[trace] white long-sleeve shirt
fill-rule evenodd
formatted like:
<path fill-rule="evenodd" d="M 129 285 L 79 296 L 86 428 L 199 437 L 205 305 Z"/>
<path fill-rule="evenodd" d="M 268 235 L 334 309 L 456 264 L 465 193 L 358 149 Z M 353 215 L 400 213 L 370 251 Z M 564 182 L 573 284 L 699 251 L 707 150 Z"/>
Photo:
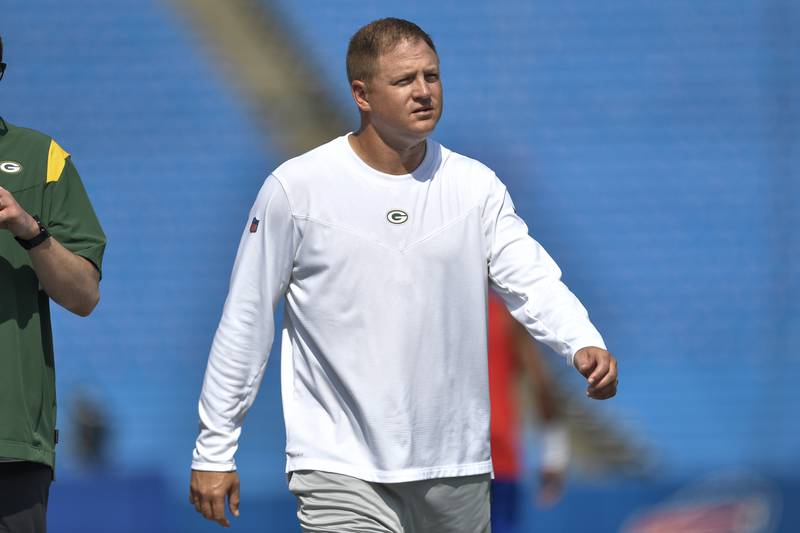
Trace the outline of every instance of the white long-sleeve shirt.
<path fill-rule="evenodd" d="M 287 470 L 326 470 L 376 482 L 397 482 L 491 472 L 487 359 L 487 289 L 490 282 L 515 317 L 534 336 L 570 359 L 582 346 L 606 347 L 582 305 L 560 280 L 560 270 L 516 214 L 507 190 L 491 170 L 428 139 L 426 155 L 419 168 L 409 175 L 387 175 L 368 166 L 353 152 L 345 135 L 281 165 L 264 183 L 251 212 L 239 248 L 223 313 L 211 350 L 199 405 L 200 431 L 193 457 L 193 469 L 222 471 L 235 470 L 234 456 L 245 415 L 257 393 L 274 336 L 274 311 L 281 297 L 286 297 L 281 357 L 282 396 L 287 438 Z"/>

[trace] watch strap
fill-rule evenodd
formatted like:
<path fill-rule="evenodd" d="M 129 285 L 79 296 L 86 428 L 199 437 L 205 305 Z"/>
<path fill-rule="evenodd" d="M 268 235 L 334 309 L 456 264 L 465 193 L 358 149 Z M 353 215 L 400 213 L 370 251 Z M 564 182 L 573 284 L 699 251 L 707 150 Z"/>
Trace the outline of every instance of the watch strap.
<path fill-rule="evenodd" d="M 34 220 L 36 221 L 39 228 L 39 233 L 35 236 L 29 240 L 21 239 L 18 237 L 14 237 L 15 239 L 24 249 L 29 250 L 37 246 L 43 242 L 50 237 L 50 235 L 46 227 L 42 223 L 38 216 L 33 216 Z"/>

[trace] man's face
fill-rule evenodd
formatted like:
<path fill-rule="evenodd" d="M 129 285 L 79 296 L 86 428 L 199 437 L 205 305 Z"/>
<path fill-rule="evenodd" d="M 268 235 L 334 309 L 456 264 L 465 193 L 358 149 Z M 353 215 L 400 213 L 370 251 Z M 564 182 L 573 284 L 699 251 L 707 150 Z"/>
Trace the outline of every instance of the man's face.
<path fill-rule="evenodd" d="M 403 40 L 397 47 L 379 56 L 377 72 L 365 86 L 371 122 L 381 135 L 393 140 L 415 144 L 425 139 L 435 127 L 441 115 L 443 102 L 439 70 L 438 56 L 422 39 L 414 41 Z"/>

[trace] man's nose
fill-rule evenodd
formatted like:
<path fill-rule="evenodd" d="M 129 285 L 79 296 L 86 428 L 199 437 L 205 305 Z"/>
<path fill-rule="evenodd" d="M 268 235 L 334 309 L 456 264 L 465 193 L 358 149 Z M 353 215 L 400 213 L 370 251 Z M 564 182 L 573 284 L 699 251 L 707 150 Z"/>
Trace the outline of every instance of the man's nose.
<path fill-rule="evenodd" d="M 424 78 L 417 78 L 414 83 L 413 92 L 412 94 L 414 98 L 422 100 L 430 99 L 431 95 L 431 89 L 429 85 Z"/>

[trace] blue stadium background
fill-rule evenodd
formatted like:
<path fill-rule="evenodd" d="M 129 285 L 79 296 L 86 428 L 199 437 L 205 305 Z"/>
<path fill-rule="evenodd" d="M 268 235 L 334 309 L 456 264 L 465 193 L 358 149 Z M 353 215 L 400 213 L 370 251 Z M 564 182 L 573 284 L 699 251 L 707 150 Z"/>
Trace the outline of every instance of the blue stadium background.
<path fill-rule="evenodd" d="M 627 517 L 710 475 L 735 471 L 771 487 L 781 531 L 800 531 L 800 421 L 796 412 L 800 366 L 800 103 L 800 6 L 791 0 L 675 0 L 668 2 L 553 0 L 407 2 L 275 2 L 325 84 L 343 106 L 350 106 L 342 66 L 347 39 L 361 24 L 385 15 L 414 19 L 434 37 L 442 57 L 446 112 L 435 138 L 451 148 L 484 161 L 508 184 L 521 215 L 563 268 L 567 282 L 582 299 L 621 363 L 621 394 L 614 401 L 591 406 L 648 446 L 655 469 L 648 479 L 573 480 L 562 504 L 545 513 L 528 508 L 526 519 L 541 531 L 616 532 Z M 71 152 L 109 237 L 101 305 L 88 321 L 55 311 L 61 450 L 51 509 L 51 531 L 212 531 L 186 503 L 189 460 L 196 431 L 196 403 L 209 346 L 223 302 L 235 248 L 249 206 L 265 175 L 285 157 L 265 143 L 258 124 L 197 36 L 170 4 L 151 0 L 9 1 L 0 7 L 0 27 L 9 68 L 0 86 L 0 112 L 7 121 L 48 132 Z M 234 526 L 241 531 L 294 531 L 294 504 L 285 487 L 277 357 L 248 420 L 238 456 L 243 485 L 242 517 Z M 103 406 L 111 423 L 111 454 L 105 468 L 87 469 L 75 457 L 70 424 L 76 399 L 87 396 Z"/>

